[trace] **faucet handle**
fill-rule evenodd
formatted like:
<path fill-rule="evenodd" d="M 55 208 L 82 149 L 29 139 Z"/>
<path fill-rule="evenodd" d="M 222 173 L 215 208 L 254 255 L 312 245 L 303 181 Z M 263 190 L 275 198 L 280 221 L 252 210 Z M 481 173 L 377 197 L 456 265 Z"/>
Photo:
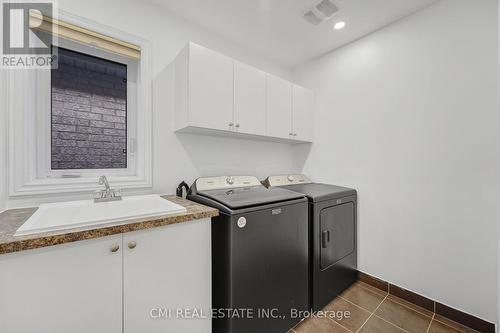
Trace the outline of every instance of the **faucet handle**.
<path fill-rule="evenodd" d="M 122 197 L 122 189 L 112 189 L 111 192 L 112 196 L 115 197 Z"/>

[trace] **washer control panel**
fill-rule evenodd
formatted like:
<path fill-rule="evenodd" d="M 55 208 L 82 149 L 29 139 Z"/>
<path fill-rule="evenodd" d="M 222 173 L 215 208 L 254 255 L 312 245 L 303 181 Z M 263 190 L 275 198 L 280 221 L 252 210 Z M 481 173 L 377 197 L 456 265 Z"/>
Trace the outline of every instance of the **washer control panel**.
<path fill-rule="evenodd" d="M 241 187 L 258 186 L 262 186 L 261 182 L 259 181 L 257 177 L 251 176 L 219 176 L 217 177 L 201 177 L 196 180 L 196 188 L 198 191 L 202 191 L 222 189 L 237 188 Z"/>
<path fill-rule="evenodd" d="M 282 175 L 270 176 L 263 182 L 266 187 L 272 187 L 289 185 L 302 184 L 312 183 L 311 180 L 304 175 L 302 174 L 291 174 L 287 175 Z"/>

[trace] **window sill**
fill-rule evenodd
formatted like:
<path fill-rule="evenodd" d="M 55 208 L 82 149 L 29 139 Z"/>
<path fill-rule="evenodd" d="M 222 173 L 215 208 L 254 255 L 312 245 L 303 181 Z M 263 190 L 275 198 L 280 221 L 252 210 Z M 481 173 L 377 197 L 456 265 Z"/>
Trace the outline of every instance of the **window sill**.
<path fill-rule="evenodd" d="M 97 178 L 93 177 L 91 178 L 56 178 L 36 179 L 17 188 L 10 188 L 9 196 L 14 197 L 35 195 L 69 193 L 82 192 L 91 192 L 99 189 Z M 152 187 L 152 180 L 136 176 L 111 176 L 107 178 L 114 189 L 127 189 L 150 188 Z"/>

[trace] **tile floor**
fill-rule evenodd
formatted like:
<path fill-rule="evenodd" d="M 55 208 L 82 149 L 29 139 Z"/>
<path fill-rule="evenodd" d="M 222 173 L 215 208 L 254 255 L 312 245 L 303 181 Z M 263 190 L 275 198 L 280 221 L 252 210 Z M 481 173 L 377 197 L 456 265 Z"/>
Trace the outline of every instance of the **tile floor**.
<path fill-rule="evenodd" d="M 317 317 L 306 319 L 287 333 L 291 333 L 390 333 L 472 333 L 476 331 L 448 320 L 433 313 L 366 284 L 362 282 L 357 282 L 345 291 L 323 309 L 327 315 L 319 313 Z"/>

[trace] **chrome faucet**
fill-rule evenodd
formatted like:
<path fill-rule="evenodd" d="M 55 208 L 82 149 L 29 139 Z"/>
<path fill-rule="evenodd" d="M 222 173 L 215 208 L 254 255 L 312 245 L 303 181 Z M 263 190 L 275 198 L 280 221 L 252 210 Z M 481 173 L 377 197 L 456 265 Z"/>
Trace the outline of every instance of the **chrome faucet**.
<path fill-rule="evenodd" d="M 105 189 L 104 190 L 96 191 L 95 193 L 94 202 L 102 202 L 115 201 L 122 200 L 122 198 L 120 192 L 110 188 L 108 181 L 106 176 L 103 175 L 99 177 L 98 185 L 104 185 Z"/>

